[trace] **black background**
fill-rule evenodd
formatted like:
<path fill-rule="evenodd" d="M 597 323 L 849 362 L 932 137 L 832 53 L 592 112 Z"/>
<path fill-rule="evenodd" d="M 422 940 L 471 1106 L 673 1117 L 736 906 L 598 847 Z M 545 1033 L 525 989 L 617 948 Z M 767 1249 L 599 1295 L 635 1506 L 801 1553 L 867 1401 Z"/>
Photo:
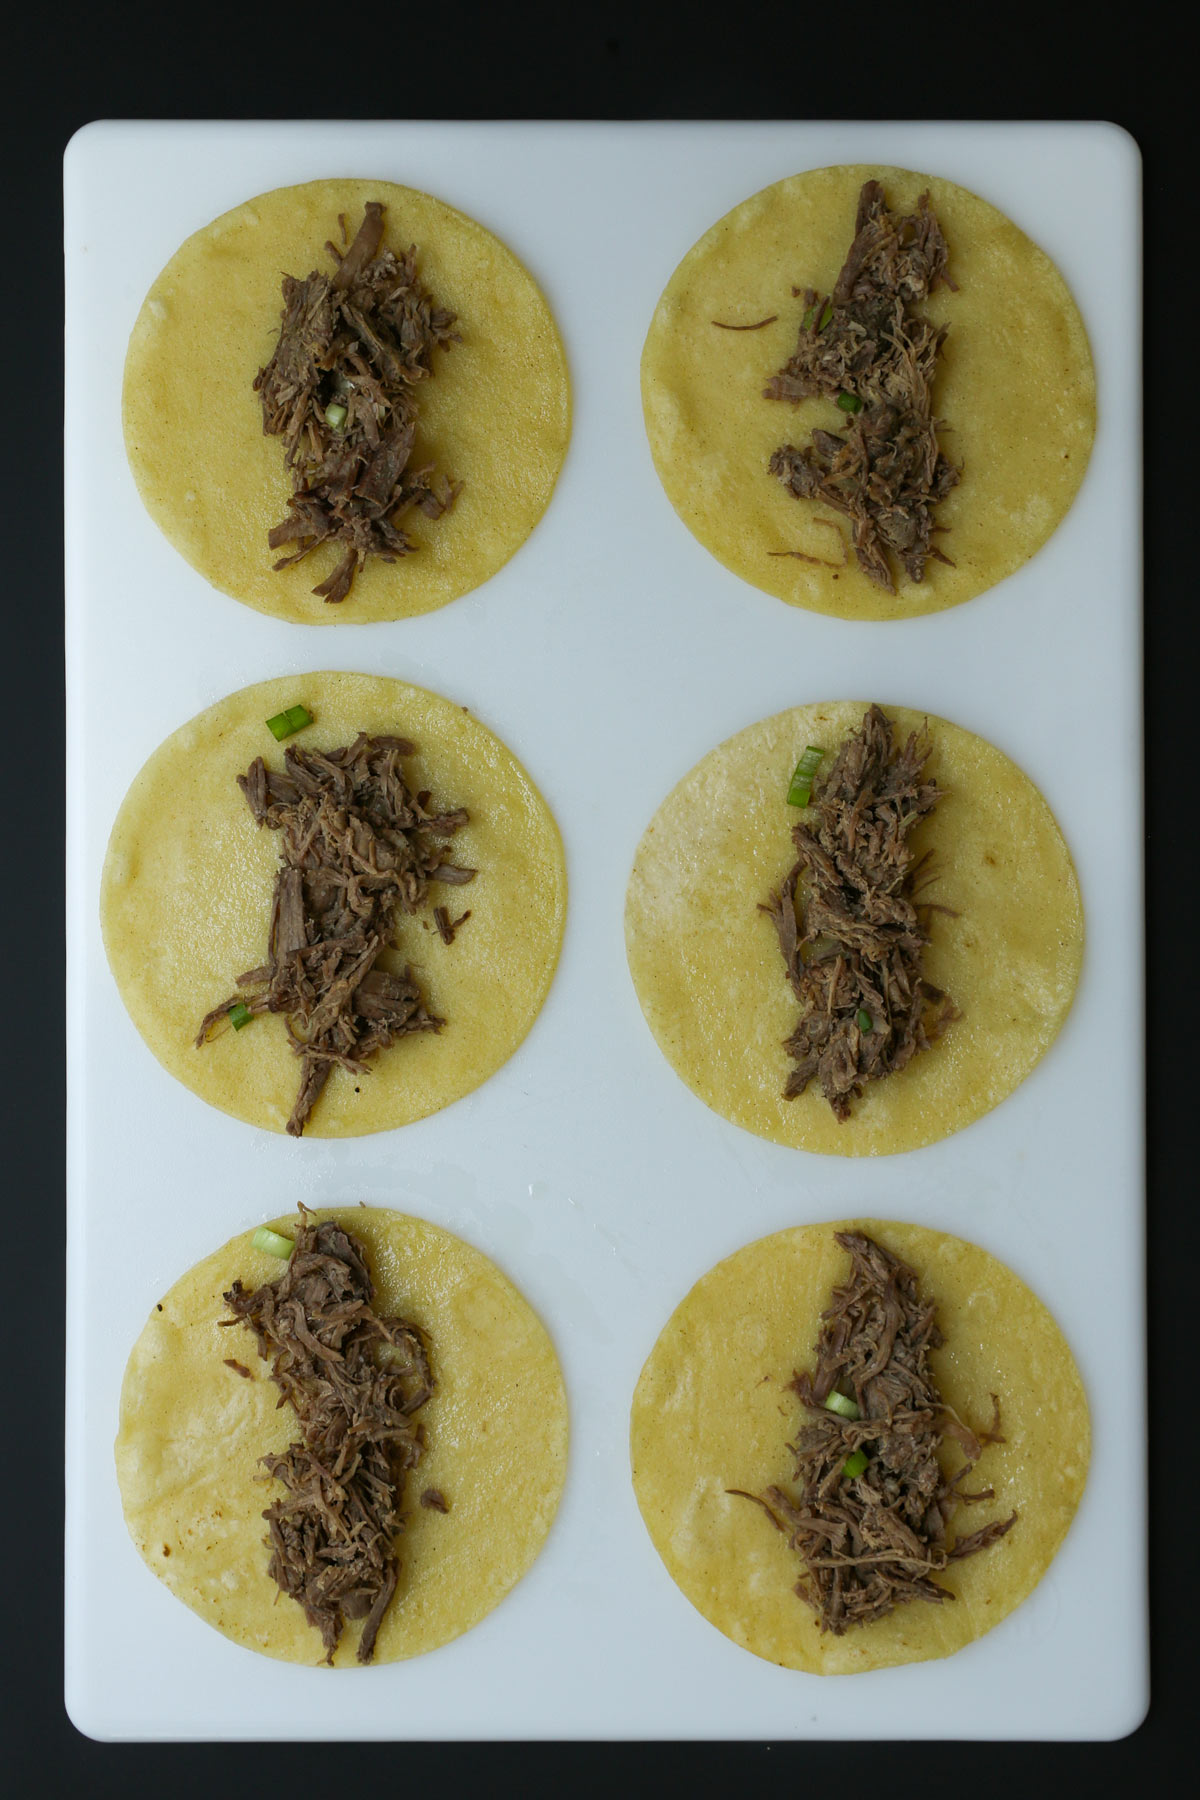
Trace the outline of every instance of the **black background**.
<path fill-rule="evenodd" d="M 1185 808 L 1195 793 L 1194 522 L 1195 220 L 1191 150 L 1197 127 L 1184 50 L 1158 6 L 1126 7 L 1119 14 L 1023 5 L 885 10 L 826 1 L 723 7 L 558 6 L 283 8 L 223 3 L 176 14 L 140 3 L 95 11 L 32 9 L 6 31 L 4 90 L 6 426 L 0 438 L 5 526 L 3 664 L 8 787 L 16 802 L 4 881 L 4 1102 L 9 1121 L 4 1243 L 16 1304 L 4 1306 L 2 1408 L 5 1590 L 0 1676 L 0 1783 L 17 1797 L 69 1788 L 82 1795 L 239 1793 L 285 1775 L 316 1786 L 512 1790 L 548 1783 L 579 1791 L 662 1791 L 679 1782 L 698 1795 L 750 1786 L 855 1794 L 886 1770 L 894 1793 L 950 1782 L 965 1799 L 1179 1780 L 1194 1771 L 1197 1435 L 1191 1331 L 1199 1241 L 1191 1125 L 1196 1083 L 1186 1057 L 1195 994 L 1194 849 Z M 117 118 L 1103 118 L 1125 126 L 1144 156 L 1146 260 L 1146 843 L 1114 816 L 1113 860 L 1146 854 L 1150 912 L 1148 968 L 1152 1707 L 1143 1727 L 1116 1744 L 888 1746 L 862 1743 L 427 1746 L 414 1720 L 412 1747 L 99 1745 L 68 1722 L 61 1697 L 64 1122 L 62 869 L 61 156 L 69 136 L 90 119 Z M 1117 761 L 1139 753 L 1094 718 L 1096 781 Z M 1079 681 L 1088 674 L 1086 596 L 1081 594 Z M 1130 1419 L 1130 1455 L 1142 1455 L 1141 1420 Z"/>

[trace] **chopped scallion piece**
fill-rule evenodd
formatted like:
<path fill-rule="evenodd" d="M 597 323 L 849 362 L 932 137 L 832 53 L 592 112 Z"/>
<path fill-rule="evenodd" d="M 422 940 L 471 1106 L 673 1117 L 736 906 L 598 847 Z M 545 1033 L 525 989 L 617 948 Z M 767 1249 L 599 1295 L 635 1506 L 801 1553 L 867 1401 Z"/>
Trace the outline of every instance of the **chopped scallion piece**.
<path fill-rule="evenodd" d="M 860 1032 L 869 1032 L 873 1027 L 873 1021 L 869 1012 L 865 1008 L 861 1008 L 856 1011 L 855 1020 Z"/>
<path fill-rule="evenodd" d="M 347 416 L 347 409 L 345 405 L 333 401 L 326 407 L 324 416 L 327 424 L 334 430 L 340 430 L 345 423 Z"/>
<path fill-rule="evenodd" d="M 266 724 L 276 739 L 280 741 L 312 723 L 312 716 L 304 705 L 295 705 L 268 719 Z"/>
<path fill-rule="evenodd" d="M 817 309 L 815 304 L 805 312 L 802 320 L 803 328 L 807 330 L 812 330 L 815 321 Z"/>
<path fill-rule="evenodd" d="M 787 796 L 787 804 L 799 807 L 807 807 L 810 801 L 813 778 L 824 754 L 823 750 L 814 746 L 808 746 L 805 750 L 794 770 Z"/>
<path fill-rule="evenodd" d="M 230 1023 L 234 1029 L 239 1031 L 248 1024 L 253 1016 L 249 1007 L 239 1002 L 231 1008 L 228 1015 Z"/>
<path fill-rule="evenodd" d="M 824 1403 L 827 1410 L 834 1412 L 850 1420 L 857 1420 L 861 1417 L 860 1410 L 856 1402 L 835 1389 L 830 1394 Z"/>
<path fill-rule="evenodd" d="M 290 1258 L 294 1245 L 294 1240 L 265 1226 L 257 1229 L 253 1235 L 252 1244 L 254 1248 L 284 1259 Z"/>
<path fill-rule="evenodd" d="M 833 308 L 832 301 L 828 300 L 826 303 L 821 315 L 818 330 L 823 331 L 831 320 L 833 313 Z"/>
<path fill-rule="evenodd" d="M 851 393 L 843 391 L 838 396 L 836 404 L 843 412 L 850 414 L 857 414 L 862 408 L 862 402 L 860 398 Z"/>
<path fill-rule="evenodd" d="M 853 1452 L 843 1465 L 842 1474 L 846 1479 L 855 1479 L 863 1473 L 867 1466 L 868 1459 L 865 1453 L 860 1449 Z"/>

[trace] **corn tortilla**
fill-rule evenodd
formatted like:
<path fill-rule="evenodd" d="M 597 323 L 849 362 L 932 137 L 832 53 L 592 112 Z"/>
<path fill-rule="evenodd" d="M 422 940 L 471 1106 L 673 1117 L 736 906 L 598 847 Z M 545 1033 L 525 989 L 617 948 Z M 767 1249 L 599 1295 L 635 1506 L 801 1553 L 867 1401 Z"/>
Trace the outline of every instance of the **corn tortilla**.
<path fill-rule="evenodd" d="M 399 1585 L 381 1624 L 374 1660 L 384 1663 L 425 1653 L 457 1637 L 489 1613 L 531 1567 L 552 1525 L 565 1474 L 568 1417 L 561 1373 L 550 1338 L 523 1296 L 486 1256 L 450 1233 L 422 1220 L 384 1209 L 348 1207 L 314 1212 L 310 1220 L 334 1218 L 365 1245 L 380 1315 L 399 1315 L 428 1333 L 436 1389 L 422 1410 L 427 1448 L 407 1483 Z M 315 1664 L 325 1659 L 320 1634 L 268 1576 L 263 1513 L 281 1491 L 259 1466 L 259 1457 L 283 1451 L 298 1434 L 296 1415 L 280 1398 L 248 1327 L 219 1325 L 230 1313 L 222 1297 L 236 1277 L 251 1289 L 282 1271 L 279 1259 L 254 1249 L 247 1231 L 190 1269 L 154 1308 L 129 1358 L 122 1387 L 115 1463 L 127 1525 L 139 1554 L 176 1597 L 237 1644 L 285 1661 Z M 346 1623 L 334 1666 L 353 1666 L 362 1622 Z M 445 1494 L 448 1514 L 420 1506 L 419 1494 L 430 1485 Z M 251 1369 L 250 1380 L 225 1365 L 228 1357 Z M 297 1221 L 281 1219 L 273 1227 L 290 1235 Z"/>
<path fill-rule="evenodd" d="M 788 603 L 850 619 L 900 619 L 957 605 L 1001 581 L 1029 560 L 1064 517 L 1084 477 L 1095 431 L 1095 376 L 1085 327 L 1056 265 L 1013 222 L 982 198 L 944 179 L 888 167 L 854 165 L 813 170 L 778 182 L 736 206 L 698 241 L 673 274 L 654 313 L 641 360 L 644 417 L 653 459 L 671 504 L 698 540 L 734 574 Z M 949 532 L 934 539 L 955 567 L 932 560 L 918 584 L 892 559 L 897 592 L 889 595 L 860 570 L 849 546 L 848 520 L 825 505 L 794 499 L 767 469 L 771 453 L 786 441 L 803 446 L 814 426 L 841 433 L 847 420 L 831 399 L 811 398 L 797 407 L 763 398 L 762 389 L 795 349 L 803 305 L 791 289 L 831 291 L 853 237 L 859 189 L 870 177 L 882 183 L 890 209 L 910 212 L 927 189 L 950 248 L 949 272 L 959 292 L 940 287 L 919 309 L 932 323 L 950 325 L 934 391 L 935 415 L 946 422 L 945 452 L 962 470 L 961 480 L 933 515 Z M 774 322 L 752 331 L 718 329 L 712 321 L 752 323 L 774 314 Z"/>
<path fill-rule="evenodd" d="M 846 1674 L 947 1656 L 1003 1620 L 1037 1585 L 1067 1532 L 1085 1485 L 1091 1429 L 1082 1382 L 1066 1341 L 1044 1305 L 1007 1266 L 973 1243 L 915 1225 L 866 1220 L 791 1228 L 745 1246 L 702 1276 L 672 1315 L 645 1363 L 633 1400 L 631 1434 L 632 1481 L 644 1522 L 669 1573 L 693 1606 L 735 1643 L 780 1666 L 820 1674 Z M 995 1500 L 959 1511 L 955 1529 L 971 1531 L 1017 1510 L 1018 1522 L 1001 1542 L 948 1568 L 937 1580 L 956 1597 L 939 1605 L 913 1601 L 869 1625 L 822 1635 L 817 1617 L 793 1591 L 802 1563 L 762 1509 L 727 1489 L 757 1494 L 774 1484 L 790 1492 L 794 1463 L 788 1448 L 801 1424 L 797 1397 L 785 1391 L 796 1370 L 811 1366 L 822 1311 L 850 1266 L 833 1233 L 848 1229 L 869 1235 L 916 1270 L 924 1298 L 936 1303 L 945 1345 L 930 1357 L 943 1399 L 977 1429 L 991 1423 L 993 1393 L 999 1396 L 1004 1443 L 987 1446 L 970 1488 L 995 1487 Z M 958 1467 L 962 1453 L 949 1446 L 947 1468 Z"/>
<path fill-rule="evenodd" d="M 131 471 L 149 513 L 175 547 L 211 584 L 257 610 L 295 622 L 322 624 L 392 620 L 433 610 L 489 579 L 525 541 L 547 506 L 565 454 L 570 428 L 570 400 L 564 350 L 546 301 L 529 273 L 486 228 L 430 195 L 386 182 L 337 179 L 270 191 L 225 214 L 186 240 L 154 282 L 133 327 L 125 365 L 123 399 L 125 440 Z M 340 241 L 339 213 L 353 236 L 369 199 L 384 203 L 384 245 L 401 252 L 416 243 L 418 276 L 440 305 L 458 314 L 461 342 L 435 353 L 433 378 L 421 386 L 414 467 L 426 462 L 464 486 L 448 514 L 432 522 L 415 510 L 402 521 L 419 548 L 391 563 L 370 557 L 344 602 L 332 606 L 311 591 L 334 569 L 343 551 L 327 542 L 292 567 L 275 573 L 266 533 L 287 515 L 291 487 L 280 439 L 263 436 L 260 400 L 250 384 L 271 355 L 279 330 L 282 277 L 332 267 L 323 244 Z"/>
<path fill-rule="evenodd" d="M 804 1150 L 853 1156 L 901 1152 L 943 1138 L 993 1108 L 1022 1081 L 1053 1042 L 1069 1010 L 1083 961 L 1083 907 L 1070 854 L 1047 803 L 1027 776 L 995 746 L 949 722 L 928 716 L 933 745 L 927 770 L 944 790 L 934 813 L 910 835 L 915 858 L 932 848 L 936 878 L 921 896 L 954 911 L 933 914 L 924 970 L 954 1001 L 962 1015 L 899 1073 L 869 1084 L 840 1124 L 815 1081 L 790 1102 L 781 1092 L 791 1065 L 782 1045 L 799 1018 L 771 920 L 757 908 L 779 887 L 796 858 L 790 830 L 804 816 L 785 802 L 791 773 L 809 743 L 833 752 L 862 721 L 866 703 L 846 701 L 797 707 L 751 726 L 705 756 L 664 801 L 640 841 L 627 891 L 625 929 L 629 965 L 642 1010 L 659 1046 L 678 1075 L 710 1108 L 755 1134 Z M 922 728 L 928 715 L 885 704 L 898 739 Z"/>
<path fill-rule="evenodd" d="M 479 872 L 465 888 L 432 887 L 428 907 L 399 921 L 400 951 L 384 953 L 387 966 L 411 965 L 432 1012 L 446 1020 L 444 1030 L 412 1034 L 372 1057 L 362 1076 L 335 1067 L 304 1130 L 308 1136 L 348 1136 L 384 1130 L 424 1117 L 474 1089 L 509 1058 L 531 1027 L 553 979 L 565 922 L 566 878 L 561 839 L 547 805 L 513 754 L 464 708 L 426 690 L 382 677 L 327 672 L 285 677 L 240 690 L 201 713 L 160 746 L 134 780 L 113 827 L 102 877 L 101 920 L 109 963 L 132 1020 L 163 1067 L 203 1099 L 238 1118 L 275 1131 L 284 1131 L 299 1086 L 300 1063 L 289 1045 L 283 1015 L 263 1015 L 241 1031 L 221 1030 L 198 1050 L 193 1041 L 206 1014 L 235 991 L 236 976 L 264 962 L 278 850 L 277 832 L 257 826 L 235 780 L 261 754 L 270 767 L 282 766 L 284 749 L 266 729 L 265 720 L 296 702 L 307 706 L 315 722 L 291 741 L 311 749 L 352 742 L 359 731 L 408 736 L 418 749 L 405 763 L 413 788 L 429 787 L 437 804 L 467 807 L 471 820 L 453 839 L 453 860 Z M 432 906 L 444 898 L 454 916 L 468 907 L 472 916 L 447 946 L 433 926 Z"/>

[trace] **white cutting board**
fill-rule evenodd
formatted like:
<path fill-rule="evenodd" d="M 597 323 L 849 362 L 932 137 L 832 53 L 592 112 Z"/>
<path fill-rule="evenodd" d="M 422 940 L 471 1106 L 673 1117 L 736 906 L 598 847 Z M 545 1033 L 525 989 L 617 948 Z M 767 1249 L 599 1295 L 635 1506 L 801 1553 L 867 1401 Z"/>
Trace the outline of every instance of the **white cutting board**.
<path fill-rule="evenodd" d="M 1111 125 L 112 124 L 89 126 L 66 152 L 68 797 L 70 992 L 66 1698 L 76 1725 L 102 1738 L 344 1738 L 429 1737 L 1116 1737 L 1134 1728 L 1147 1706 L 1144 1426 L 1140 596 L 1140 161 L 1133 141 Z M 543 1015 L 513 1061 L 471 1097 L 404 1131 L 338 1142 L 276 1138 L 212 1111 L 160 1070 L 128 1020 L 106 966 L 96 914 L 106 836 L 130 779 L 168 732 L 228 691 L 269 676 L 324 667 L 396 674 L 469 704 L 521 757 L 555 810 L 566 842 L 572 899 L 563 960 Z M 134 1554 L 122 1521 L 111 1452 L 125 1357 L 158 1295 L 208 1250 L 295 1200 L 397 1205 L 458 1232 L 498 1261 L 540 1312 L 557 1342 L 570 1398 L 573 1449 L 562 1510 L 535 1569 L 481 1626 L 432 1656 L 348 1673 L 280 1665 L 233 1646 L 171 1597 Z M 783 1226 L 854 1214 L 909 1219 L 970 1237 L 1007 1261 L 1047 1301 L 1075 1350 L 1094 1410 L 1090 1484 L 1069 1537 L 1035 1595 L 997 1629 L 948 1661 L 835 1680 L 789 1673 L 739 1650 L 696 1614 L 668 1578 L 643 1528 L 630 1487 L 626 1427 L 633 1384 L 661 1325 L 696 1277 L 737 1246 Z M 710 1113 L 677 1081 L 644 1027 L 622 953 L 622 895 L 637 839 L 663 795 L 703 753 L 742 726 L 794 703 L 852 695 L 929 709 L 990 738 L 1025 767 L 1053 805 L 1080 872 L 1089 932 L 1082 987 L 1058 1044 L 1021 1088 L 985 1119 L 930 1149 L 871 1162 L 807 1156 L 756 1139 Z M 787 173 L 835 162 L 893 163 L 947 176 L 997 204 L 1054 257 L 1082 307 L 1099 373 L 1099 435 L 1081 496 L 1051 542 L 1016 576 L 961 608 L 897 625 L 850 624 L 792 609 L 738 581 L 692 540 L 661 493 L 643 437 L 639 353 L 657 296 L 685 250 L 734 203 Z M 234 204 L 272 187 L 346 173 L 427 188 L 495 230 L 541 282 L 564 334 L 574 387 L 574 437 L 556 497 L 530 541 L 487 586 L 435 613 L 390 625 L 298 628 L 265 618 L 210 589 L 162 538 L 140 505 L 123 453 L 119 390 L 126 340 L 146 289 L 185 236 Z"/>

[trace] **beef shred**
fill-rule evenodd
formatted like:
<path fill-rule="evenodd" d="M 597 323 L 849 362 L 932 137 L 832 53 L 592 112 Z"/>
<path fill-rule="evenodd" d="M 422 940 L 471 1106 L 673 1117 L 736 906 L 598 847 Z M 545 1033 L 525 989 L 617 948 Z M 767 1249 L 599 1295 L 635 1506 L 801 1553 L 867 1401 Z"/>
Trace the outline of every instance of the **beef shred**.
<path fill-rule="evenodd" d="M 244 1323 L 254 1332 L 260 1357 L 271 1360 L 271 1377 L 298 1417 L 302 1435 L 281 1455 L 267 1455 L 260 1460 L 287 1492 L 261 1515 L 269 1524 L 270 1574 L 282 1591 L 302 1606 L 309 1624 L 319 1629 L 330 1664 L 345 1620 L 365 1620 L 356 1658 L 370 1662 L 382 1617 L 397 1585 L 400 1565 L 394 1542 L 403 1525 L 402 1507 L 405 1479 L 422 1454 L 422 1428 L 415 1416 L 435 1388 L 426 1347 L 419 1329 L 397 1318 L 379 1318 L 372 1308 L 373 1288 L 362 1245 L 333 1221 L 316 1224 L 301 1223 L 284 1276 L 249 1293 L 237 1279 L 224 1297 L 235 1317 L 222 1324 Z"/>
<path fill-rule="evenodd" d="M 999 1403 L 994 1395 L 992 1427 L 976 1434 L 942 1400 L 929 1367 L 929 1353 L 944 1341 L 936 1322 L 936 1306 L 922 1299 L 913 1270 L 866 1236 L 846 1231 L 835 1238 L 851 1259 L 850 1279 L 834 1290 L 815 1347 L 816 1369 L 797 1374 L 791 1384 L 809 1418 L 794 1443 L 796 1495 L 771 1486 L 758 1499 L 806 1565 L 794 1591 L 818 1614 L 822 1630 L 837 1634 L 885 1616 L 900 1604 L 917 1599 L 939 1604 L 955 1596 L 932 1578 L 950 1565 L 995 1543 L 1015 1524 L 1017 1513 L 950 1540 L 950 1526 L 958 1506 L 995 1499 L 993 1488 L 965 1493 L 961 1487 L 988 1443 L 999 1442 Z M 944 1474 L 938 1453 L 946 1438 L 957 1444 L 966 1458 L 951 1476 Z M 835 1392 L 856 1404 L 860 1417 L 846 1418 L 826 1405 Z M 845 1463 L 858 1451 L 867 1462 L 859 1476 L 846 1476 Z"/>
<path fill-rule="evenodd" d="M 941 284 L 956 288 L 947 273 L 947 245 L 925 193 L 912 216 L 890 213 L 880 183 L 870 180 L 860 192 L 854 240 L 831 295 L 804 290 L 805 309 L 795 353 L 764 389 L 765 397 L 795 403 L 818 394 L 837 399 L 849 416 L 844 434 L 816 429 L 806 447 L 784 444 L 773 453 L 768 468 L 795 497 L 822 501 L 850 518 L 856 559 L 868 577 L 890 593 L 895 591 L 889 555 L 897 557 L 910 581 L 921 582 L 928 557 L 950 561 L 932 542 L 932 508 L 955 486 L 961 473 L 942 453 L 932 409 L 932 386 L 947 327 L 936 328 L 913 309 Z"/>
<path fill-rule="evenodd" d="M 288 747 L 282 771 L 268 770 L 261 756 L 237 779 L 256 822 L 279 832 L 281 863 L 275 882 L 268 938 L 269 961 L 237 976 L 238 990 L 205 1017 L 196 1040 L 198 1048 L 235 1008 L 284 1014 L 290 1041 L 302 1064 L 300 1087 L 286 1130 L 299 1136 L 334 1065 L 365 1076 L 369 1057 L 407 1033 L 440 1029 L 444 1021 L 428 1012 L 410 968 L 389 972 L 381 959 L 394 942 L 394 910 L 413 915 L 426 900 L 430 882 L 458 885 L 471 880 L 476 871 L 450 863 L 446 841 L 468 822 L 466 810 L 430 811 L 431 793 L 409 791 L 401 762 L 416 749 L 406 738 L 360 734 L 352 744 L 327 751 Z"/>
<path fill-rule="evenodd" d="M 802 1093 L 815 1075 L 838 1120 L 846 1120 L 865 1083 L 899 1072 L 958 1016 L 954 1004 L 922 974 L 922 951 L 929 941 L 924 919 L 932 907 L 915 903 L 914 894 L 930 877 L 930 852 L 915 862 L 907 840 L 914 827 L 933 812 L 939 793 L 936 782 L 923 776 L 931 745 L 927 732 L 911 734 L 901 750 L 893 746 L 891 724 L 878 706 L 870 706 L 859 730 L 846 739 L 807 809 L 815 822 L 796 824 L 791 835 L 799 856 L 777 893 L 761 908 L 775 924 L 790 985 L 805 1009 L 785 1048 L 795 1064 L 782 1091 L 788 1100 Z M 798 903 L 797 888 L 805 877 L 807 898 Z"/>
<path fill-rule="evenodd" d="M 438 518 L 453 501 L 458 487 L 426 466 L 412 466 L 417 423 L 416 389 L 432 374 L 432 351 L 458 341 L 455 315 L 437 306 L 416 276 L 415 246 L 402 255 L 381 248 L 384 206 L 370 200 L 358 233 L 344 254 L 327 242 L 334 273 L 314 271 L 304 279 L 284 275 L 281 330 L 273 355 L 252 384 L 261 397 L 264 434 L 283 437 L 293 488 L 288 517 L 269 531 L 270 548 L 299 545 L 273 565 L 278 571 L 330 539 L 345 550 L 334 572 L 312 591 L 331 603 L 343 602 L 369 554 L 390 562 L 416 548 L 397 520 L 415 505 L 429 518 Z"/>

